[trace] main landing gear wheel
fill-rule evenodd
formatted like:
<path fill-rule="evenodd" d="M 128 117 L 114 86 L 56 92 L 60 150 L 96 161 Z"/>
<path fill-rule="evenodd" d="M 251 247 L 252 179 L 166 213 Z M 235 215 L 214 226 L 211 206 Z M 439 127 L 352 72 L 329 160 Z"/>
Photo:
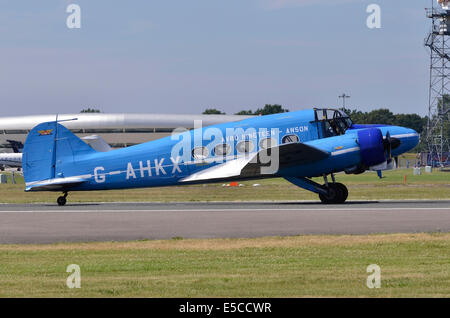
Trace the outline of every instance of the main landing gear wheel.
<path fill-rule="evenodd" d="M 344 184 L 340 183 L 334 183 L 336 187 L 340 188 L 340 190 L 342 194 L 341 201 L 337 203 L 343 203 L 347 200 L 348 196 L 348 190 L 346 186 Z"/>
<path fill-rule="evenodd" d="M 66 198 L 68 194 L 69 193 L 65 192 L 64 195 L 57 198 L 57 202 L 59 206 L 63 206 L 65 205 L 67 201 Z"/>
<path fill-rule="evenodd" d="M 344 184 L 338 183 L 329 183 L 328 186 L 328 195 L 322 194 L 320 192 L 319 197 L 322 202 L 322 203 L 329 204 L 340 204 L 345 202 L 348 196 L 348 191 Z M 323 186 L 326 187 L 326 185 Z"/>

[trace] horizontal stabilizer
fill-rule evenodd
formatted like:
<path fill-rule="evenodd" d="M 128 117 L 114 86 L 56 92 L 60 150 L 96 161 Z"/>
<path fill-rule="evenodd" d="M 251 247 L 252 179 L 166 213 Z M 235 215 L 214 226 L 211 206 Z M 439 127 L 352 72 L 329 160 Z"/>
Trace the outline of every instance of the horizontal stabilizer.
<path fill-rule="evenodd" d="M 78 177 L 69 177 L 65 178 L 57 178 L 45 180 L 34 182 L 27 183 L 25 191 L 66 191 L 87 181 L 88 180 Z"/>

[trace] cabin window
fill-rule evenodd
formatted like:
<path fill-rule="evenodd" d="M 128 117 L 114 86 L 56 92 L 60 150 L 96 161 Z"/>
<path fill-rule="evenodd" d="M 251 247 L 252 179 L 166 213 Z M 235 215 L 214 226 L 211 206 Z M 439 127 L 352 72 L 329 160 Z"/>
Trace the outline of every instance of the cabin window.
<path fill-rule="evenodd" d="M 240 141 L 236 146 L 237 151 L 240 153 L 248 153 L 253 151 L 254 147 L 254 145 L 252 141 L 244 140 L 246 141 Z"/>
<path fill-rule="evenodd" d="M 215 146 L 214 149 L 214 154 L 217 156 L 226 156 L 230 154 L 231 150 L 231 148 L 229 144 L 227 144 L 223 143 L 225 144 L 220 144 Z"/>
<path fill-rule="evenodd" d="M 282 138 L 282 142 L 283 144 L 290 143 L 295 143 L 299 142 L 299 137 L 297 135 L 293 134 L 289 135 L 287 135 Z"/>
<path fill-rule="evenodd" d="M 197 147 L 192 150 L 192 157 L 197 160 L 202 160 L 206 159 L 209 155 L 209 152 L 207 148 L 205 147 Z"/>
<path fill-rule="evenodd" d="M 276 140 L 273 138 L 267 138 L 260 140 L 259 145 L 259 147 L 262 149 L 267 149 L 276 146 L 277 144 Z"/>

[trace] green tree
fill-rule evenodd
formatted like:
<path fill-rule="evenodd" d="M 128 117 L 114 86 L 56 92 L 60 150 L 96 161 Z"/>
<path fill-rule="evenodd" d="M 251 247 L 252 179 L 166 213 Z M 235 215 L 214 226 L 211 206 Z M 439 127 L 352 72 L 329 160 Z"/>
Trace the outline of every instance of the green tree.
<path fill-rule="evenodd" d="M 266 104 L 263 108 L 259 108 L 255 111 L 249 110 L 243 110 L 236 113 L 236 115 L 268 115 L 272 114 L 289 112 L 289 110 L 282 107 L 282 105 L 276 104 Z"/>
<path fill-rule="evenodd" d="M 370 112 L 364 112 L 357 110 L 344 109 L 344 111 L 349 115 L 354 123 L 361 124 L 383 124 L 400 126 L 410 128 L 416 130 L 419 134 L 423 131 L 426 125 L 427 121 L 427 117 L 422 117 L 417 114 L 393 114 L 390 110 L 386 109 L 377 109 Z"/>
<path fill-rule="evenodd" d="M 218 114 L 223 115 L 221 114 L 225 115 L 227 113 L 221 112 L 221 111 L 214 108 L 210 108 L 212 109 L 207 109 L 201 114 L 207 114 L 205 115 L 212 114 Z"/>
<path fill-rule="evenodd" d="M 367 122 L 367 114 L 368 113 L 357 110 L 355 110 L 343 109 L 344 112 L 349 115 L 354 123 L 361 124 L 366 124 Z"/>
<path fill-rule="evenodd" d="M 101 111 L 97 109 L 96 109 L 86 108 L 88 109 L 84 109 L 79 112 L 81 113 L 100 113 Z"/>
<path fill-rule="evenodd" d="M 381 109 L 374 110 L 367 114 L 367 124 L 379 124 L 394 125 L 395 123 L 396 118 L 392 112 L 388 109 L 381 108 Z"/>
<path fill-rule="evenodd" d="M 289 112 L 289 110 L 282 107 L 282 105 L 276 104 L 266 104 L 263 108 L 259 108 L 255 111 L 249 110 L 244 110 L 240 111 L 235 115 L 268 115 L 272 114 Z"/>
<path fill-rule="evenodd" d="M 419 133 L 420 134 L 424 131 L 424 127 L 425 129 L 427 123 L 427 119 L 426 117 L 422 118 L 422 117 L 416 114 L 399 114 L 395 115 L 395 125 L 409 128 L 413 129 Z"/>
<path fill-rule="evenodd" d="M 276 104 L 266 104 L 263 109 L 259 108 L 254 112 L 254 114 L 259 115 L 267 115 L 272 114 L 289 112 L 289 110 L 283 108 L 282 105 Z"/>
<path fill-rule="evenodd" d="M 253 112 L 250 110 L 243 110 L 237 113 L 234 114 L 236 115 L 253 115 Z"/>

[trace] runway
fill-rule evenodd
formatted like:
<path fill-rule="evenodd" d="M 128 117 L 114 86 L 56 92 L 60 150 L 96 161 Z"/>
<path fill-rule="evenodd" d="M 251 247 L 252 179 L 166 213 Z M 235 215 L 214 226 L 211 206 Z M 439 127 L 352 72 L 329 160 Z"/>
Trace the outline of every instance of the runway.
<path fill-rule="evenodd" d="M 168 239 L 176 237 L 189 238 L 245 238 L 269 236 L 288 236 L 306 234 L 358 234 L 383 233 L 450 232 L 450 200 L 448 201 L 390 201 L 350 202 L 344 205 L 325 205 L 315 202 L 251 202 L 221 203 L 110 203 L 88 204 L 69 204 L 61 208 L 55 204 L 38 204 L 22 205 L 0 204 L 0 243 L 39 243 L 136 240 L 147 239 Z"/>

